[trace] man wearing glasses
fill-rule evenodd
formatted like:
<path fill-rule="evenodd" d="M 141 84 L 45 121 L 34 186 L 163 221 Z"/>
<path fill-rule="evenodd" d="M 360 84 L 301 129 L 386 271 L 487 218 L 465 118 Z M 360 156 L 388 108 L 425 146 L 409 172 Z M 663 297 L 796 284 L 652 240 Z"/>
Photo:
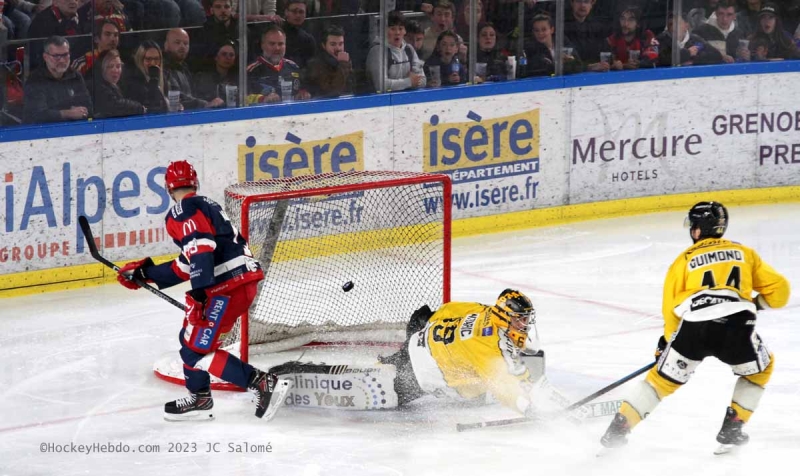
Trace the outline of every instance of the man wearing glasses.
<path fill-rule="evenodd" d="M 83 78 L 70 68 L 70 46 L 66 39 L 60 36 L 51 36 L 45 41 L 43 57 L 45 62 L 45 67 L 41 67 L 33 71 L 25 85 L 24 122 L 29 123 L 53 122 L 86 119 L 92 109 L 91 100 Z"/>

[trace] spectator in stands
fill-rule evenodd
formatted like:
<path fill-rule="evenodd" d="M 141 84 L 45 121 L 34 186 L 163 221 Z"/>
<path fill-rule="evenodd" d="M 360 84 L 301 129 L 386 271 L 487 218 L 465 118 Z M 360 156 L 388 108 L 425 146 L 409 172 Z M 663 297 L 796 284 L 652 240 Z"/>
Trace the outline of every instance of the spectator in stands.
<path fill-rule="evenodd" d="M 368 74 L 376 90 L 380 90 L 380 77 L 384 76 L 384 86 L 387 91 L 398 91 L 407 89 L 425 87 L 426 81 L 421 62 L 412 46 L 407 44 L 404 39 L 405 33 L 405 19 L 402 13 L 396 10 L 389 13 L 387 20 L 386 64 L 381 64 L 380 55 L 380 44 L 373 45 L 367 56 L 367 66 Z"/>
<path fill-rule="evenodd" d="M 181 10 L 178 4 L 173 0 L 139 0 L 143 4 L 144 10 L 143 19 L 144 29 L 166 29 L 178 27 L 182 23 Z"/>
<path fill-rule="evenodd" d="M 454 4 L 446 0 L 441 0 L 433 5 L 432 21 L 432 25 L 425 30 L 421 56 L 420 59 L 424 61 L 428 59 L 434 51 L 440 34 L 445 31 L 454 31 L 454 25 L 456 9 Z M 461 37 L 458 42 L 462 42 Z"/>
<path fill-rule="evenodd" d="M 609 21 L 598 16 L 592 11 L 596 0 L 570 0 L 571 11 L 566 14 L 564 25 L 564 35 L 571 40 L 578 55 L 585 63 L 586 70 L 600 72 L 609 71 L 610 63 L 601 61 L 600 52 L 605 49 L 606 39 L 612 32 Z"/>
<path fill-rule="evenodd" d="M 180 91 L 180 103 L 185 110 L 219 107 L 225 103 L 219 97 L 209 102 L 194 96 L 192 90 L 192 74 L 186 63 L 190 47 L 189 37 L 185 30 L 178 28 L 169 30 L 164 47 L 165 59 L 164 70 L 167 92 L 174 91 Z"/>
<path fill-rule="evenodd" d="M 233 107 L 238 106 L 238 98 L 237 94 L 232 94 L 231 100 L 231 104 L 228 104 L 228 96 L 227 91 L 229 86 L 238 88 L 238 75 L 237 52 L 234 42 L 229 41 L 220 45 L 214 53 L 214 62 L 212 66 L 196 74 L 194 78 L 194 90 L 197 97 L 210 102 L 216 98 L 220 98 L 225 101 L 225 105 Z"/>
<path fill-rule="evenodd" d="M 153 40 L 146 40 L 138 47 L 133 56 L 134 64 L 132 68 L 126 68 L 126 73 L 121 85 L 122 93 L 128 98 L 142 104 L 148 112 L 166 112 L 168 108 L 166 96 L 167 91 L 163 71 L 163 59 L 161 49 Z"/>
<path fill-rule="evenodd" d="M 52 36 L 68 36 L 89 33 L 91 28 L 91 23 L 80 23 L 77 13 L 79 2 L 78 0 L 53 0 L 52 6 L 36 14 L 31 23 L 28 33 L 29 38 L 46 38 Z"/>
<path fill-rule="evenodd" d="M 123 65 L 119 52 L 115 49 L 103 51 L 97 59 L 97 68 L 94 68 L 93 94 L 95 109 L 94 118 L 129 116 L 147 113 L 146 108 L 139 102 L 125 97 L 118 84 L 122 76 Z"/>
<path fill-rule="evenodd" d="M 336 97 L 353 92 L 353 86 L 352 65 L 349 54 L 344 50 L 344 31 L 340 26 L 330 25 L 323 31 L 322 36 L 321 48 L 307 66 L 307 83 L 310 94 L 314 97 Z"/>
<path fill-rule="evenodd" d="M 497 31 L 492 23 L 485 23 L 478 26 L 478 50 L 476 54 L 476 63 L 481 63 L 486 64 L 486 72 L 484 81 L 492 81 L 503 80 L 507 78 L 506 68 L 507 56 L 502 53 L 497 43 Z"/>
<path fill-rule="evenodd" d="M 424 39 L 424 31 L 418 22 L 413 20 L 407 20 L 405 27 L 406 31 L 405 42 L 413 47 L 418 56 L 420 56 Z"/>
<path fill-rule="evenodd" d="M 26 38 L 31 22 L 31 17 L 25 11 L 22 0 L 0 0 L 0 17 L 2 17 L 2 23 L 9 30 L 8 39 L 22 38 Z"/>
<path fill-rule="evenodd" d="M 697 28 L 694 32 L 722 54 L 722 60 L 727 63 L 734 63 L 737 58 L 741 61 L 749 61 L 750 55 L 748 48 L 740 44 L 740 40 L 745 39 L 745 35 L 735 22 L 736 13 L 734 0 L 717 0 L 715 9 L 704 24 Z"/>
<path fill-rule="evenodd" d="M 470 0 L 462 0 L 457 9 L 457 14 L 455 23 L 456 27 L 456 32 L 464 41 L 468 42 L 470 37 L 469 35 L 470 23 Z M 483 9 L 483 4 L 481 0 L 476 0 L 476 24 L 480 24 L 485 22 L 485 15 Z"/>
<path fill-rule="evenodd" d="M 555 52 L 555 28 L 551 17 L 546 14 L 536 14 L 532 20 L 533 26 L 533 41 L 525 45 L 525 53 L 528 60 L 527 72 L 517 65 L 517 77 L 552 75 L 555 71 L 555 59 L 557 54 L 561 54 L 564 73 L 570 73 L 579 72 L 583 69 L 579 54 L 568 38 L 564 36 L 564 50 L 560 52 Z"/>
<path fill-rule="evenodd" d="M 636 7 L 625 7 L 620 13 L 615 26 L 615 31 L 607 39 L 607 51 L 612 53 L 613 61 L 610 65 L 611 70 L 637 69 L 641 67 L 653 67 L 658 57 L 658 53 L 654 47 L 657 45 L 654 34 L 649 30 L 643 28 L 641 22 L 641 11 Z"/>
<path fill-rule="evenodd" d="M 739 28 L 740 28 L 746 37 L 756 32 L 759 19 L 759 15 L 762 5 L 762 0 L 746 0 L 746 6 L 739 11 L 737 15 L 736 22 Z"/>
<path fill-rule="evenodd" d="M 71 68 L 88 80 L 93 77 L 91 72 L 96 61 L 101 53 L 118 48 L 120 36 L 120 32 L 117 23 L 109 19 L 105 19 L 98 22 L 94 29 L 94 40 L 96 48 L 75 59 L 72 64 Z"/>
<path fill-rule="evenodd" d="M 301 28 L 306 18 L 306 12 L 307 6 L 304 0 L 287 0 L 284 13 L 286 21 L 284 26 L 284 30 L 286 37 L 286 57 L 296 63 L 301 69 L 305 68 L 308 61 L 314 56 L 316 48 L 316 43 L 313 37 L 307 32 Z"/>
<path fill-rule="evenodd" d="M 308 100 L 311 96 L 301 81 L 301 72 L 299 66 L 291 60 L 285 57 L 286 49 L 286 36 L 283 30 L 275 24 L 270 24 L 263 33 L 260 42 L 262 53 L 255 62 L 249 65 L 247 69 L 248 92 L 247 105 L 266 103 L 287 102 L 293 100 Z"/>
<path fill-rule="evenodd" d="M 752 61 L 759 62 L 768 61 L 769 45 L 766 39 L 762 38 L 757 38 L 750 40 L 749 46 L 752 52 L 751 55 Z"/>
<path fill-rule="evenodd" d="M 714 64 L 722 62 L 722 55 L 718 50 L 710 45 L 701 37 L 695 34 L 691 33 L 689 23 L 685 14 L 679 17 L 678 43 L 681 49 L 679 54 L 681 66 L 709 64 Z M 667 29 L 656 38 L 659 45 L 658 64 L 662 66 L 670 66 L 672 63 L 672 42 L 673 16 L 671 12 L 668 16 Z"/>
<path fill-rule="evenodd" d="M 438 37 L 435 51 L 425 63 L 424 69 L 429 87 L 435 87 L 456 85 L 465 83 L 468 77 L 466 64 L 461 64 L 458 59 L 459 36 L 453 31 L 444 31 Z M 432 74 L 431 68 L 438 68 L 439 74 Z"/>
<path fill-rule="evenodd" d="M 203 25 L 206 19 L 205 9 L 203 7 L 200 0 L 172 0 L 177 4 L 180 10 L 180 16 L 181 18 L 180 25 L 185 27 L 192 26 L 198 26 Z"/>
<path fill-rule="evenodd" d="M 794 42 L 791 35 L 783 29 L 782 21 L 778 14 L 778 10 L 776 4 L 766 2 L 759 13 L 759 20 L 757 30 L 751 37 L 751 39 L 760 39 L 766 41 L 768 46 L 768 59 L 795 59 L 800 58 L 800 52 Z"/>
<path fill-rule="evenodd" d="M 132 27 L 131 23 L 125 10 L 126 6 L 118 0 L 89 0 L 78 9 L 78 14 L 81 23 L 98 25 L 104 20 L 108 20 L 116 24 L 119 32 L 131 31 Z M 143 5 L 140 3 L 132 2 L 130 8 L 141 8 L 141 14 L 143 14 Z"/>
<path fill-rule="evenodd" d="M 52 36 L 44 42 L 44 59 L 45 65 L 33 71 L 25 83 L 24 122 L 29 123 L 39 123 L 87 119 L 92 107 L 91 100 L 83 78 L 69 68 L 70 62 L 70 46 L 65 38 L 58 36 Z"/>
<path fill-rule="evenodd" d="M 202 29 L 193 31 L 197 33 L 192 36 L 193 55 L 202 59 L 211 59 L 221 45 L 231 42 L 237 42 L 239 38 L 238 20 L 232 17 L 232 8 L 233 0 L 213 0 L 211 4 L 211 10 L 212 14 L 208 17 Z"/>

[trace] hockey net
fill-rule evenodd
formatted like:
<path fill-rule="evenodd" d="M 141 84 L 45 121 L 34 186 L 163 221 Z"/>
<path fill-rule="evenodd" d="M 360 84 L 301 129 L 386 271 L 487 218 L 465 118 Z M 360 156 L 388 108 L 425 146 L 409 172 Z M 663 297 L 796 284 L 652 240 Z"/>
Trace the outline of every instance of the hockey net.
<path fill-rule="evenodd" d="M 352 342 L 401 342 L 405 337 L 405 326 L 414 310 L 426 303 L 433 308 L 449 300 L 450 248 L 450 182 L 448 176 L 422 173 L 372 171 L 337 173 L 239 183 L 225 189 L 225 208 L 232 222 L 242 231 L 254 255 L 263 265 L 265 279 L 261 281 L 258 295 L 247 316 L 243 316 L 223 343 L 224 347 L 238 352 L 245 361 L 252 355 L 283 350 L 311 343 Z"/>

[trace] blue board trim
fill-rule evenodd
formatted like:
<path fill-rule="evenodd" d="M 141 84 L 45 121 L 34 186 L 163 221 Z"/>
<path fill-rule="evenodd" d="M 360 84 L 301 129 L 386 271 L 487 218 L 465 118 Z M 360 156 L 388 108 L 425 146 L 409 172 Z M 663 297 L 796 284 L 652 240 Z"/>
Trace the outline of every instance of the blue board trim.
<path fill-rule="evenodd" d="M 653 69 L 605 73 L 583 73 L 574 75 L 455 87 L 381 94 L 274 105 L 229 109 L 197 111 L 175 114 L 150 115 L 72 123 L 61 123 L 0 128 L 0 142 L 14 142 L 94 134 L 177 127 L 288 116 L 292 116 L 422 103 L 560 89 L 651 81 L 674 80 L 706 77 L 800 72 L 800 61 L 783 61 Z"/>

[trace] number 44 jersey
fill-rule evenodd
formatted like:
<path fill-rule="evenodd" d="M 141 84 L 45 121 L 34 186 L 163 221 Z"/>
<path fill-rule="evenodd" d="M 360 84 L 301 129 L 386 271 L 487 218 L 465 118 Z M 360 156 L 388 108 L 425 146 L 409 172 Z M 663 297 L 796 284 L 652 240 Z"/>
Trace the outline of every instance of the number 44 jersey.
<path fill-rule="evenodd" d="M 490 316 L 491 307 L 478 303 L 452 302 L 440 307 L 430 318 L 425 328 L 412 336 L 408 344 L 410 357 L 414 373 L 421 388 L 427 393 L 440 394 L 467 399 L 478 397 L 488 392 L 506 406 L 522 412 L 527 407 L 531 386 L 529 371 L 519 358 L 519 350 L 508 336 L 507 330 L 496 327 Z"/>
<path fill-rule="evenodd" d="M 753 291 L 760 293 L 770 307 L 782 307 L 787 303 L 790 292 L 789 282 L 760 258 L 754 250 L 741 244 L 720 238 L 707 238 L 699 241 L 683 252 L 672 264 L 665 279 L 662 310 L 665 321 L 665 336 L 668 340 L 678 328 L 681 319 L 694 322 L 718 319 L 743 311 L 751 311 L 755 315 L 756 307 L 753 301 Z"/>

